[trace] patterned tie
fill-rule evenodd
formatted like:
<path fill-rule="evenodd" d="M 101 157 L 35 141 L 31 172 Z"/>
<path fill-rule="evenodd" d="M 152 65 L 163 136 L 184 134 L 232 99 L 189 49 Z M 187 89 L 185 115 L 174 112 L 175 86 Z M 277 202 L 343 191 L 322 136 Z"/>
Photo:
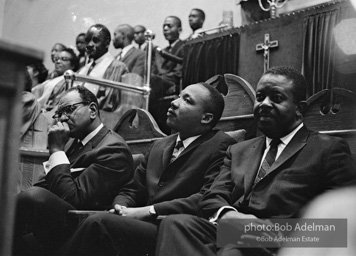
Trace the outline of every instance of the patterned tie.
<path fill-rule="evenodd" d="M 172 156 L 170 162 L 171 163 L 177 158 L 180 152 L 184 150 L 184 146 L 182 141 L 180 140 L 178 140 L 177 143 L 174 148 Z"/>
<path fill-rule="evenodd" d="M 272 165 L 275 161 L 277 153 L 278 147 L 278 146 L 281 142 L 281 140 L 279 139 L 273 139 L 270 144 L 270 148 L 266 155 L 265 159 L 264 159 L 260 168 L 257 176 L 255 182 L 257 182 L 265 177 L 268 172 L 268 171 Z"/>

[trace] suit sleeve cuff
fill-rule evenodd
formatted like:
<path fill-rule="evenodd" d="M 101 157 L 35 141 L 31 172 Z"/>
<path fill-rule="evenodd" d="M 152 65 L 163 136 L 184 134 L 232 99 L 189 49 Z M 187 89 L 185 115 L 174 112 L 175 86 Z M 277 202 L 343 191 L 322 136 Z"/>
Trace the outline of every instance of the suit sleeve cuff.
<path fill-rule="evenodd" d="M 57 151 L 50 156 L 49 160 L 43 163 L 44 169 L 46 174 L 48 174 L 51 170 L 53 168 L 58 165 L 65 164 L 70 164 L 70 163 L 64 151 Z"/>
<path fill-rule="evenodd" d="M 224 206 L 220 208 L 219 209 L 213 216 L 209 218 L 209 222 L 214 223 L 220 218 L 223 212 L 228 209 L 228 210 L 232 210 L 236 212 L 238 211 L 233 207 L 231 206 Z"/>

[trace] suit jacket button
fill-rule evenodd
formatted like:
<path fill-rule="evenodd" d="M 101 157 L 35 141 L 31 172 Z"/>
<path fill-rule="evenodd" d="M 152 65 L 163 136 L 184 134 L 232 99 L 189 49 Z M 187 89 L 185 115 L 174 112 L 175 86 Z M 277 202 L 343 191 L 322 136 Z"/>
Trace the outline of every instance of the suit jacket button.
<path fill-rule="evenodd" d="M 163 183 L 159 182 L 161 183 L 158 183 L 158 186 L 161 187 L 163 186 Z"/>

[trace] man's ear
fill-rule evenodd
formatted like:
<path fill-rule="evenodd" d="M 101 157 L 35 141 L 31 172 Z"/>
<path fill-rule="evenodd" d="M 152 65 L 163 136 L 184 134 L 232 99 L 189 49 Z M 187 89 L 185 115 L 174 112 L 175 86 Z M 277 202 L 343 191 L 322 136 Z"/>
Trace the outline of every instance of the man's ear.
<path fill-rule="evenodd" d="M 182 31 L 182 27 L 181 27 L 178 29 L 179 33 L 183 32 Z"/>
<path fill-rule="evenodd" d="M 307 106 L 307 105 L 306 101 L 300 101 L 297 105 L 297 113 L 298 113 L 302 116 L 303 116 L 306 110 Z"/>
<path fill-rule="evenodd" d="M 106 39 L 105 44 L 106 48 L 109 48 L 111 41 L 112 40 Z"/>
<path fill-rule="evenodd" d="M 211 113 L 205 113 L 202 118 L 201 121 L 202 124 L 208 124 L 213 121 L 214 115 Z"/>
<path fill-rule="evenodd" d="M 93 102 L 89 104 L 90 118 L 90 119 L 94 120 L 98 115 L 98 110 L 99 112 L 97 105 Z"/>

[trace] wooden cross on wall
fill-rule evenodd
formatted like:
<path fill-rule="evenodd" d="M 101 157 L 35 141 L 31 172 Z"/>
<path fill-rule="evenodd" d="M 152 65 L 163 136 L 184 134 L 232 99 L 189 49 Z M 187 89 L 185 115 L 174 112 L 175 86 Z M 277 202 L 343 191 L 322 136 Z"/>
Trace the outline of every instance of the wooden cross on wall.
<path fill-rule="evenodd" d="M 270 37 L 269 34 L 265 34 L 264 37 L 264 43 L 257 44 L 256 47 L 256 51 L 260 51 L 262 50 L 265 52 L 263 53 L 264 59 L 264 73 L 268 68 L 269 70 L 269 49 L 272 48 L 278 47 L 278 42 L 277 40 L 273 41 L 270 41 Z"/>

